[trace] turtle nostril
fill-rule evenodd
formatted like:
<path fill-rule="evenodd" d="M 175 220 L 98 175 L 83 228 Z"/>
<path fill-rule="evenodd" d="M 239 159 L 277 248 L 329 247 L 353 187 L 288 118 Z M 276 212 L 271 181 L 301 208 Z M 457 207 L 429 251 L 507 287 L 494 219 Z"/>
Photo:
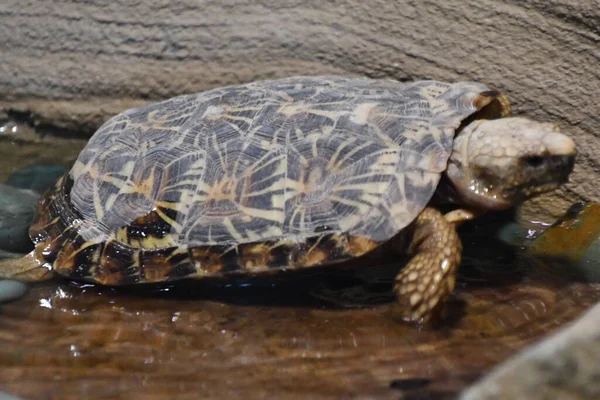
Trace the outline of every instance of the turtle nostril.
<path fill-rule="evenodd" d="M 540 156 L 530 156 L 525 159 L 525 162 L 528 167 L 536 168 L 544 164 L 544 157 Z"/>

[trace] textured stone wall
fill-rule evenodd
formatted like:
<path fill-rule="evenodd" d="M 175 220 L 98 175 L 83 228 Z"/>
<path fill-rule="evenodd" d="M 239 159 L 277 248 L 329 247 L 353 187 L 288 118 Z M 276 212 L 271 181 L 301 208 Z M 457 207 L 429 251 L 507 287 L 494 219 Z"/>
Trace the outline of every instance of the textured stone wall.
<path fill-rule="evenodd" d="M 600 200 L 600 185 L 595 182 L 600 168 L 600 112 L 600 3 L 596 0 L 456 0 L 438 1 L 342 0 L 338 1 L 306 0 L 226 0 L 184 1 L 154 0 L 142 1 L 104 0 L 89 4 L 77 1 L 4 0 L 0 5 L 0 110 L 39 125 L 43 129 L 87 136 L 107 117 L 130 106 L 182 93 L 202 90 L 220 85 L 299 74 L 347 73 L 404 80 L 428 78 L 446 80 L 475 80 L 498 87 L 510 94 L 515 112 L 554 122 L 574 137 L 581 151 L 571 185 L 543 205 L 553 213 L 576 198 Z"/>

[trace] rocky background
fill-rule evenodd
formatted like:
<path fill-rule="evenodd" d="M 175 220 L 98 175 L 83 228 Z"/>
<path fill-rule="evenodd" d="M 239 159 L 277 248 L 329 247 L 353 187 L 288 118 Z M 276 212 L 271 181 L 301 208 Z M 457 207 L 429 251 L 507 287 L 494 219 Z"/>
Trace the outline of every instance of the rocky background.
<path fill-rule="evenodd" d="M 560 191 L 528 204 L 523 215 L 533 220 L 550 222 L 576 200 L 600 201 L 600 185 L 596 184 L 600 165 L 600 62 L 600 5 L 597 0 L 332 0 L 193 0 L 98 0 L 93 2 L 4 0 L 0 4 L 0 128 L 0 178 L 25 191 L 36 188 L 14 184 L 33 171 L 22 167 L 67 162 L 75 158 L 87 139 L 103 121 L 122 110 L 177 95 L 243 82 L 302 74 L 350 74 L 399 79 L 475 80 L 505 91 L 513 102 L 513 112 L 555 123 L 576 140 L 580 154 L 570 184 Z M 573 326 L 502 365 L 479 384 L 463 394 L 463 399 L 598 399 L 599 393 L 597 365 L 600 359 L 599 305 Z M 98 381 L 97 370 L 82 368 L 98 356 L 91 351 L 77 364 L 48 345 L 45 335 L 17 335 L 5 321 L 3 339 L 17 348 L 0 354 L 0 384 L 19 393 L 48 393 L 38 390 L 53 381 L 63 358 L 77 376 L 88 372 L 98 386 L 111 389 L 117 375 L 122 386 L 129 382 L 120 370 Z M 73 325 L 84 323 L 81 343 L 93 343 L 89 321 L 60 311 L 31 306 L 40 300 L 30 295 L 30 304 L 15 303 L 2 312 L 28 329 L 57 322 L 57 337 L 72 340 Z M 542 327 L 562 325 L 564 317 L 589 306 L 598 290 L 597 275 L 585 286 L 573 286 L 573 299 L 553 290 L 544 301 L 523 300 L 524 305 L 561 303 L 536 322 Z M 558 235 L 565 241 L 591 237 L 592 227 L 597 227 L 600 207 L 594 206 L 595 214 L 580 215 Z M 513 329 L 515 337 L 490 347 L 485 336 L 466 342 L 475 349 L 479 345 L 503 360 L 510 347 L 542 332 L 528 329 Z M 7 216 L 21 216 L 9 196 L 0 213 L 8 224 L 0 227 L 19 246 L 16 224 Z M 106 327 L 112 325 L 110 317 L 135 328 L 110 306 L 102 314 L 99 337 L 108 337 Z M 195 329 L 203 329 L 222 346 L 199 342 L 213 349 L 223 349 L 224 339 L 210 331 L 212 325 L 198 324 L 192 308 L 188 324 Z M 598 245 L 579 263 L 597 274 Z M 386 356 L 357 359 L 363 373 L 364 362 L 388 362 L 394 366 L 406 356 L 391 358 Z M 126 334 L 113 352 L 127 360 L 129 340 Z M 531 316 L 513 301 L 505 315 Z M 40 379 L 39 364 L 48 364 L 52 379 Z M 273 390 L 280 391 L 273 370 L 265 375 Z M 163 388 L 174 391 L 168 374 L 152 370 L 167 381 Z M 171 341 L 152 342 L 151 355 L 162 345 L 169 348 Z M 414 383 L 397 381 L 390 386 L 393 391 Z M 13 188 L 21 207 L 28 197 Z M 85 298 L 75 296 L 71 302 L 85 308 Z M 458 360 L 476 370 L 479 366 L 461 356 Z M 352 384 L 370 389 L 356 374 Z M 419 335 L 428 348 L 439 342 Z M 140 346 L 140 335 L 131 333 L 131 343 Z M 22 317 L 18 307 L 30 311 L 33 318 Z M 440 353 L 434 351 L 435 365 L 443 365 Z M 190 329 L 190 340 L 196 347 L 197 332 Z M 74 393 L 68 383 L 59 385 L 65 393 Z M 365 342 L 378 337 L 364 330 Z M 331 375 L 339 382 L 339 371 L 330 367 Z M 199 313 L 206 313 L 205 303 L 196 304 Z M 125 362 L 127 369 L 137 378 L 138 372 Z M 292 326 L 289 322 L 276 325 L 285 330 Z M 461 353 L 456 344 L 444 347 Z M 25 371 L 36 371 L 32 382 Z M 309 374 L 310 385 L 321 385 Z M 165 328 L 165 338 L 171 338 L 173 332 Z M 452 378 L 453 391 L 461 379 Z M 258 335 L 260 349 L 264 349 L 262 336 Z M 395 325 L 388 336 L 398 335 Z M 419 347 L 411 344 L 407 351 L 412 352 Z M 378 381 L 377 391 L 387 386 Z M 141 316 L 143 324 L 153 317 Z M 63 346 L 59 339 L 49 345 Z M 267 325 L 257 321 L 257 330 Z"/>
<path fill-rule="evenodd" d="M 505 90 L 513 101 L 515 114 L 525 114 L 546 121 L 554 122 L 576 139 L 580 154 L 572 182 L 566 189 L 527 207 L 529 216 L 558 215 L 575 199 L 600 200 L 600 186 L 595 183 L 600 167 L 600 143 L 598 139 L 600 86 L 600 8 L 597 1 L 559 0 L 463 0 L 434 1 L 346 0 L 333 1 L 308 0 L 228 0 L 184 1 L 154 0 L 142 1 L 107 0 L 94 2 L 7 0 L 0 3 L 0 112 L 11 118 L 35 125 L 38 130 L 87 138 L 108 117 L 130 107 L 184 93 L 199 91 L 222 85 L 301 74 L 341 73 L 401 79 L 475 80 Z"/>

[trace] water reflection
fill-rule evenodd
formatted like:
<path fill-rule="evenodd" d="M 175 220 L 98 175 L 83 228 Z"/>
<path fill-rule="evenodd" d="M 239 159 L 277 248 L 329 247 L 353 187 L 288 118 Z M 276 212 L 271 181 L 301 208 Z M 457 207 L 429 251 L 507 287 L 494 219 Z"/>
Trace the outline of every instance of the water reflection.
<path fill-rule="evenodd" d="M 16 134 L 18 130 L 18 126 L 16 122 L 8 121 L 0 125 L 0 135 L 3 134 L 7 134 L 5 135 L 12 134 Z"/>

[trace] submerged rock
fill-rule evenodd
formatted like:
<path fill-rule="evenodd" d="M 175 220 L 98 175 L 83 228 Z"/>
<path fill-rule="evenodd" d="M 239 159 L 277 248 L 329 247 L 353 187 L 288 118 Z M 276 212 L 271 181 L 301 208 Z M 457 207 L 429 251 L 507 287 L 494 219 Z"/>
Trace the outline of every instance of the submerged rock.
<path fill-rule="evenodd" d="M 600 269 L 598 265 L 600 258 L 600 205 L 592 202 L 580 202 L 574 204 L 569 210 L 531 244 L 528 249 L 528 253 L 536 256 L 561 258 L 569 262 L 570 267 L 576 272 L 587 282 L 600 283 Z"/>
<path fill-rule="evenodd" d="M 23 168 L 14 172 L 8 177 L 7 184 L 14 187 L 24 189 L 28 189 L 41 194 L 53 186 L 60 176 L 64 173 L 66 169 L 64 166 L 56 165 L 37 165 Z"/>
<path fill-rule="evenodd" d="M 8 280 L 0 280 L 0 303 L 12 301 L 17 299 L 25 295 L 29 287 L 24 283 L 18 281 Z"/>
<path fill-rule="evenodd" d="M 33 245 L 28 235 L 28 230 L 34 214 L 35 208 L 40 196 L 32 191 L 19 189 L 4 184 L 0 184 L 0 250 L 18 253 L 27 253 L 33 249 Z"/>

